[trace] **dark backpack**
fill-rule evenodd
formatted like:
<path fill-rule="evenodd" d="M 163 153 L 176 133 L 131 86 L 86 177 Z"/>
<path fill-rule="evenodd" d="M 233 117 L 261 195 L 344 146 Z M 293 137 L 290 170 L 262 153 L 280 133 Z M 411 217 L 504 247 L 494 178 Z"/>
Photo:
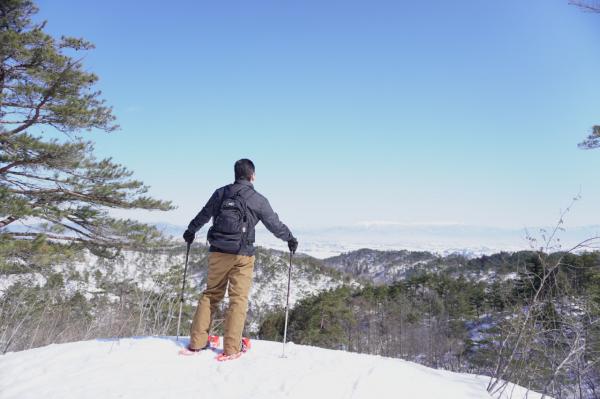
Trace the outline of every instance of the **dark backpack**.
<path fill-rule="evenodd" d="M 228 253 L 238 253 L 247 240 L 247 234 L 249 227 L 247 224 L 247 207 L 246 200 L 241 194 L 241 189 L 232 194 L 230 186 L 229 189 L 225 189 L 220 207 L 213 220 L 213 224 L 209 229 L 207 238 L 211 246 Z"/>

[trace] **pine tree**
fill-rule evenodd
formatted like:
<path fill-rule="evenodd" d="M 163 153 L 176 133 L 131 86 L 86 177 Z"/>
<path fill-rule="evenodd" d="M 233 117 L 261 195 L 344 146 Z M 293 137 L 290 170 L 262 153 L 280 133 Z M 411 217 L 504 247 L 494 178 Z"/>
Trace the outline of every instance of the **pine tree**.
<path fill-rule="evenodd" d="M 62 245 L 61 254 L 69 248 L 86 247 L 100 254 L 109 255 L 120 249 L 146 245 L 160 238 L 159 232 L 153 227 L 130 220 L 118 219 L 110 216 L 109 209 L 130 209 L 167 210 L 172 209 L 170 202 L 157 200 L 147 195 L 148 186 L 132 178 L 132 172 L 109 159 L 95 159 L 93 142 L 84 140 L 81 135 L 88 131 L 112 132 L 118 128 L 112 110 L 94 87 L 99 77 L 83 69 L 81 53 L 92 49 L 93 45 L 81 38 L 63 37 L 57 39 L 44 32 L 46 22 L 37 23 L 31 20 L 39 10 L 31 0 L 1 0 L 0 5 L 0 259 L 20 257 L 36 262 L 40 252 L 50 251 L 49 246 Z M 25 230 L 12 228 L 16 222 L 27 222 L 29 228 Z"/>

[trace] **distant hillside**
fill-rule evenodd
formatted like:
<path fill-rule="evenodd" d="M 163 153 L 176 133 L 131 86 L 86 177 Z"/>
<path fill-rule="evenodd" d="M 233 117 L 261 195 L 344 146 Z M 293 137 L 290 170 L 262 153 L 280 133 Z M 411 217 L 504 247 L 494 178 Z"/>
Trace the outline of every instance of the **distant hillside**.
<path fill-rule="evenodd" d="M 412 274 L 424 271 L 432 271 L 439 268 L 439 263 L 442 258 L 429 252 L 395 251 L 384 251 L 368 249 L 365 248 L 328 258 L 323 261 L 325 265 L 335 270 L 349 273 L 358 278 L 370 281 L 375 284 L 386 284 L 403 279 Z"/>
<path fill-rule="evenodd" d="M 20 349 L 90 337 L 159 334 L 175 334 L 176 329 L 178 304 L 185 261 L 185 245 L 178 245 L 168 249 L 147 251 L 127 251 L 113 259 L 101 258 L 89 253 L 82 254 L 78 260 L 57 264 L 45 269 L 24 268 L 19 270 L 0 271 L 0 303 L 7 311 L 0 314 L 0 352 L 5 348 Z M 289 253 L 261 248 L 257 248 L 253 285 L 251 289 L 246 333 L 250 334 L 257 330 L 265 314 L 284 308 L 287 289 Z M 300 299 L 343 285 L 360 286 L 350 274 L 324 267 L 322 261 L 299 253 L 294 257 L 290 301 L 292 306 Z M 182 331 L 187 334 L 195 307 L 206 281 L 208 248 L 203 244 L 194 243 L 190 255 L 186 299 L 182 321 Z M 216 332 L 221 331 L 221 322 L 227 303 L 225 299 L 216 317 Z M 3 341 L 3 337 L 11 337 L 16 332 L 21 332 L 22 342 L 17 338 Z M 28 332 L 36 332 L 30 339 L 26 338 Z"/>
<path fill-rule="evenodd" d="M 528 251 L 521 251 L 513 253 L 503 252 L 491 255 L 484 255 L 473 258 L 463 255 L 455 254 L 444 256 L 425 251 L 387 251 L 368 249 L 361 249 L 324 259 L 323 263 L 331 269 L 342 272 L 349 273 L 356 278 L 379 285 L 388 284 L 408 278 L 419 273 L 443 271 L 453 276 L 461 275 L 472 280 L 488 280 L 498 278 L 510 278 L 517 271 L 520 259 L 532 253 Z"/>

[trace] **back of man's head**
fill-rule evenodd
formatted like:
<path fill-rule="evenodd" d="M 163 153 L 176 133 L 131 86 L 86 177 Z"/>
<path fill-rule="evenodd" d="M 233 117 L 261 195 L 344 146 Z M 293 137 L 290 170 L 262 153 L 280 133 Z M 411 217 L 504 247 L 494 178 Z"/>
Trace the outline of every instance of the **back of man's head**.
<path fill-rule="evenodd" d="M 252 161 L 248 159 L 240 159 L 234 164 L 235 178 L 237 180 L 246 180 L 250 181 L 252 177 L 255 172 L 255 167 Z"/>

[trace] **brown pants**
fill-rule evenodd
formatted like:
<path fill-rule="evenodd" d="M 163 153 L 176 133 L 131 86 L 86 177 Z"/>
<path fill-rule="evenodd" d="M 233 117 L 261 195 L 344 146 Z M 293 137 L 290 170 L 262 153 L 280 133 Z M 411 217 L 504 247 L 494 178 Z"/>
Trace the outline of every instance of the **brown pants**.
<path fill-rule="evenodd" d="M 218 305 L 224 297 L 228 284 L 229 306 L 226 315 L 224 329 L 224 354 L 231 355 L 239 352 L 246 316 L 248 304 L 248 294 L 251 286 L 255 256 L 234 255 L 216 252 L 210 252 L 208 260 L 208 268 L 207 287 L 200 299 L 195 313 L 191 329 L 189 346 L 194 349 L 202 348 L 206 345 L 211 324 Z"/>

